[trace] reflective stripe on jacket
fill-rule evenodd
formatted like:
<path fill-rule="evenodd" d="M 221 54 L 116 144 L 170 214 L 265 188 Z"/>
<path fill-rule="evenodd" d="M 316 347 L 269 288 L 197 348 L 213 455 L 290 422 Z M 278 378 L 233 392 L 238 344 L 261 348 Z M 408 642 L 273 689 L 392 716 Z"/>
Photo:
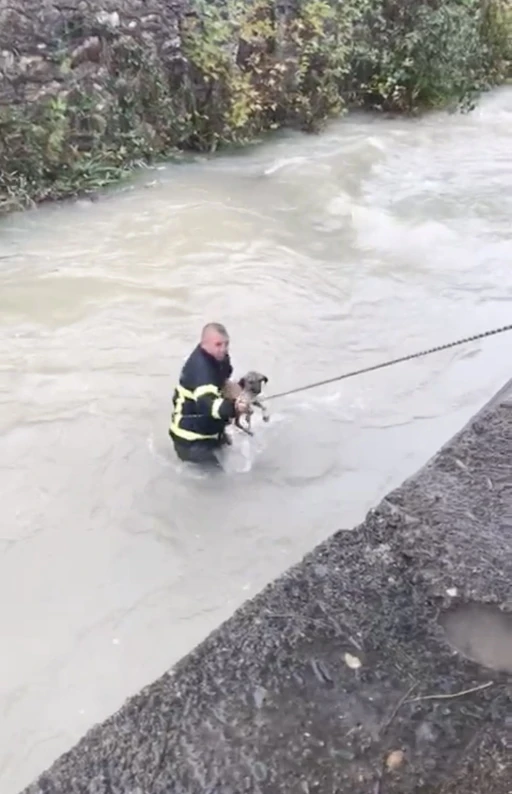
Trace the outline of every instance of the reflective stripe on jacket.
<path fill-rule="evenodd" d="M 223 399 L 221 389 L 233 371 L 229 356 L 220 363 L 198 345 L 193 351 L 185 363 L 173 396 L 173 411 L 169 430 L 171 434 L 184 441 L 193 442 L 199 440 L 216 441 L 229 419 L 235 415 L 234 407 L 232 401 Z"/>

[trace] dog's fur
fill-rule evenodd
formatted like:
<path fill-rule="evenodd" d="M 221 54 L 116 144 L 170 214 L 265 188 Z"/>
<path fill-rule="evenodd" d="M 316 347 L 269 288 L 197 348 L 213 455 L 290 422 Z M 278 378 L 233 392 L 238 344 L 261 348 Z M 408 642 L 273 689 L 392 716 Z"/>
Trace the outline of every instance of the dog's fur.
<path fill-rule="evenodd" d="M 224 387 L 224 396 L 235 401 L 241 394 L 245 398 L 249 405 L 249 412 L 245 415 L 246 421 L 244 427 L 241 422 L 242 415 L 237 415 L 234 421 L 234 425 L 239 429 L 253 436 L 251 428 L 251 416 L 254 407 L 260 408 L 262 415 L 263 421 L 269 421 L 270 416 L 261 396 L 262 389 L 264 384 L 268 383 L 268 378 L 264 375 L 256 371 L 250 371 L 236 382 L 230 380 Z"/>

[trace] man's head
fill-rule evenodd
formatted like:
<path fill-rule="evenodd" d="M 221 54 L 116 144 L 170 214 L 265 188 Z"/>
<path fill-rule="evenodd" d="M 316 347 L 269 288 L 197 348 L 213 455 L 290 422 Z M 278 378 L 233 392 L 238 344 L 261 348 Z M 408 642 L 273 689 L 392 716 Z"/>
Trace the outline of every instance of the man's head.
<path fill-rule="evenodd" d="M 222 361 L 227 355 L 229 348 L 229 337 L 226 329 L 222 324 L 213 322 L 205 325 L 202 331 L 200 344 L 203 349 L 218 361 Z"/>

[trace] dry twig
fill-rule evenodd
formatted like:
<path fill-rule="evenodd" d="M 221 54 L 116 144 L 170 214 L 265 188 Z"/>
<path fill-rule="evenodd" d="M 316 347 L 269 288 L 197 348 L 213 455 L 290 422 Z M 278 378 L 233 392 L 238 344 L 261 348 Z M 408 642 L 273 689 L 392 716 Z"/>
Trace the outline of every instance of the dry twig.
<path fill-rule="evenodd" d="M 409 696 L 412 692 L 417 686 L 419 682 L 414 682 L 404 695 L 400 698 L 389 717 L 381 727 L 382 733 L 384 733 L 393 721 L 402 705 L 406 702 L 412 702 L 408 700 Z"/>
<path fill-rule="evenodd" d="M 461 697 L 487 688 L 493 684 L 493 681 L 489 681 L 484 684 L 469 689 L 454 693 L 426 695 L 406 700 L 403 703 L 410 703 L 430 700 L 439 699 L 451 699 Z"/>

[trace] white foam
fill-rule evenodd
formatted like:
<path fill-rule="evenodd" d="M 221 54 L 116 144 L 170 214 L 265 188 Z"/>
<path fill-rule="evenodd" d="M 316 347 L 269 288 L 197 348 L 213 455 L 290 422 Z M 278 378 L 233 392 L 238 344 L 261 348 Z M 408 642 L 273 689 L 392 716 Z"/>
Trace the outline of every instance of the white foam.
<path fill-rule="evenodd" d="M 264 169 L 264 173 L 266 176 L 271 175 L 290 166 L 296 165 L 300 165 L 304 164 L 307 160 L 307 158 L 303 156 L 298 156 L 294 157 L 288 158 L 283 158 L 276 161 L 271 165 Z"/>

